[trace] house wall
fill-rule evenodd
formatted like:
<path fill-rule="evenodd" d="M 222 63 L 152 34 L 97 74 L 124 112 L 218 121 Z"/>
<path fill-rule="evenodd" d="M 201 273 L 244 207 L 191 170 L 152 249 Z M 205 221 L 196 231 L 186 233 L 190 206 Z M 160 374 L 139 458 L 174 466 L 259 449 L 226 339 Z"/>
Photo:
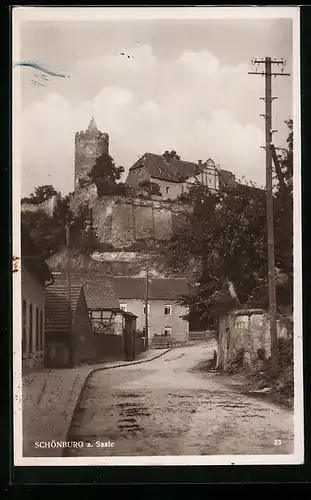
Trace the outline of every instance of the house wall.
<path fill-rule="evenodd" d="M 97 360 L 97 353 L 95 335 L 94 335 L 89 317 L 87 306 L 83 292 L 81 292 L 76 308 L 75 315 L 73 320 L 71 337 L 72 341 L 73 363 L 74 366 L 90 363 Z"/>
<path fill-rule="evenodd" d="M 181 342 L 188 340 L 188 322 L 180 318 L 180 316 L 185 315 L 187 311 L 186 307 L 181 306 L 173 301 L 157 300 L 150 300 L 149 317 L 149 336 L 150 340 L 155 334 L 164 334 L 165 327 L 171 327 L 171 337 Z M 120 303 L 127 304 L 127 311 L 132 313 L 137 316 L 137 321 L 136 326 L 137 330 L 143 331 L 145 324 L 144 303 L 144 299 L 132 299 L 120 298 Z M 165 305 L 172 305 L 172 316 L 165 316 L 164 312 L 165 310 Z"/>
<path fill-rule="evenodd" d="M 204 185 L 209 188 L 218 190 L 219 188 L 219 175 L 218 171 L 214 168 L 210 166 L 207 166 L 201 173 L 196 176 L 196 179 Z"/>
<path fill-rule="evenodd" d="M 44 368 L 45 334 L 45 288 L 22 266 L 21 278 L 22 300 L 22 307 L 25 300 L 26 309 L 22 319 L 22 359 L 23 372 L 24 374 Z M 30 316 L 30 306 L 32 306 L 32 323 Z M 37 310 L 38 312 L 38 325 L 37 322 Z"/>
<path fill-rule="evenodd" d="M 135 168 L 134 170 L 130 170 L 125 183 L 135 191 L 139 186 L 140 183 L 147 180 L 158 185 L 159 186 L 162 197 L 163 200 L 168 199 L 175 199 L 182 193 L 186 186 L 186 183 L 176 183 L 156 178 L 151 177 L 149 173 L 145 167 Z M 167 187 L 170 190 L 167 194 Z"/>
<path fill-rule="evenodd" d="M 163 200 L 168 199 L 174 200 L 175 199 L 180 195 L 181 195 L 183 191 L 184 183 L 177 183 L 164 180 L 161 179 L 151 178 L 151 182 L 157 183 L 159 185 Z M 168 190 L 170 192 L 167 192 L 167 188 Z"/>
<path fill-rule="evenodd" d="M 218 367 L 226 371 L 229 365 L 235 358 L 239 350 L 243 347 L 244 351 L 243 363 L 245 367 L 252 368 L 253 364 L 258 361 L 258 356 L 257 349 L 265 349 L 265 358 L 271 357 L 271 343 L 269 318 L 267 313 L 258 311 L 244 311 L 241 313 L 237 312 L 226 315 L 220 319 L 218 345 L 218 359 L 217 363 Z M 280 320 L 277 321 L 277 332 L 278 338 L 287 338 L 290 334 Z"/>
<path fill-rule="evenodd" d="M 187 189 L 187 183 L 176 183 L 156 178 L 151 177 L 149 173 L 145 167 L 141 167 L 129 171 L 126 181 L 126 184 L 130 187 L 135 191 L 139 186 L 140 183 L 147 180 L 156 184 L 159 186 L 162 197 L 163 200 L 168 199 L 175 199 Z M 169 189 L 169 193 L 167 193 L 167 188 Z"/>

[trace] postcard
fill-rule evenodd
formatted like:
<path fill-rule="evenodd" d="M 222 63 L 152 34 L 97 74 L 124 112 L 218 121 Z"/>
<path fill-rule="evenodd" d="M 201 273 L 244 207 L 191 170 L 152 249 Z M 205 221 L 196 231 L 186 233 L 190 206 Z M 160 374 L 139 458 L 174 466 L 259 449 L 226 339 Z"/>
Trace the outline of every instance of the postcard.
<path fill-rule="evenodd" d="M 298 7 L 121 7 L 17 7 L 12 9 L 12 87 L 13 278 L 14 462 L 15 466 L 218 465 L 304 464 L 302 287 L 301 250 L 300 37 Z"/>

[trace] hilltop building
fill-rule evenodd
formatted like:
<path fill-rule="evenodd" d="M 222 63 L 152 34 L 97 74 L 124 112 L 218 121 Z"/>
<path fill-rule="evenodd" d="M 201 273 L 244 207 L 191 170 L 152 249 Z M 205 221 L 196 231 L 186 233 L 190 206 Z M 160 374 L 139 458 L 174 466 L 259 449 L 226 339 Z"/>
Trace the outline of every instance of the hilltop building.
<path fill-rule="evenodd" d="M 161 194 L 161 198 L 165 200 L 175 200 L 180 195 L 187 192 L 190 186 L 198 182 L 208 187 L 212 190 L 227 189 L 235 186 L 235 176 L 229 171 L 220 169 L 211 158 L 205 161 L 200 160 L 196 163 L 169 157 L 165 155 L 160 155 L 146 152 L 129 170 L 125 184 L 129 187 L 132 195 L 136 196 L 140 194 L 140 182 L 145 181 L 155 183 L 159 186 Z M 109 135 L 98 130 L 94 117 L 92 117 L 87 129 L 76 133 L 75 138 L 75 190 L 81 186 L 94 165 L 97 158 L 104 153 L 109 154 Z"/>
<path fill-rule="evenodd" d="M 235 183 L 235 176 L 230 172 L 219 168 L 211 158 L 204 162 L 200 160 L 196 163 L 162 156 L 150 153 L 145 153 L 129 170 L 128 176 L 126 180 L 126 185 L 130 187 L 135 194 L 139 194 L 140 190 L 140 184 L 144 181 L 155 183 L 159 186 L 162 199 L 169 199 L 173 200 L 184 193 L 195 183 L 200 183 L 212 190 L 234 187 Z"/>

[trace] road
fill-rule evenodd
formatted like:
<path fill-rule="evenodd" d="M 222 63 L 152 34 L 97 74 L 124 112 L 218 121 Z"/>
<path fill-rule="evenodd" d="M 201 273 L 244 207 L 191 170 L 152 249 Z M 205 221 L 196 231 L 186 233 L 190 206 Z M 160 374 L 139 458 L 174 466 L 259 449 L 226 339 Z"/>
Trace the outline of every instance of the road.
<path fill-rule="evenodd" d="M 67 456 L 127 456 L 182 455 L 289 454 L 293 453 L 293 412 L 266 401 L 236 392 L 211 373 L 202 373 L 192 370 L 196 365 L 212 356 L 214 346 L 210 344 L 175 349 L 150 362 L 95 373 L 85 388 L 81 403 L 75 414 L 69 439 L 89 443 L 88 447 L 67 450 Z"/>

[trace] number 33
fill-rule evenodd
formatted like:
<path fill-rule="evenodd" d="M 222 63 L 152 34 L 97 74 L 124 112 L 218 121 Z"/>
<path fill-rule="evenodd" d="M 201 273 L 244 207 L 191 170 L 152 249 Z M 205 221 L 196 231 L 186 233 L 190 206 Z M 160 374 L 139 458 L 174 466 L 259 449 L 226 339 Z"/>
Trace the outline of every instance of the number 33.
<path fill-rule="evenodd" d="M 274 446 L 281 446 L 282 444 L 282 440 L 278 439 L 275 439 L 274 442 Z"/>

